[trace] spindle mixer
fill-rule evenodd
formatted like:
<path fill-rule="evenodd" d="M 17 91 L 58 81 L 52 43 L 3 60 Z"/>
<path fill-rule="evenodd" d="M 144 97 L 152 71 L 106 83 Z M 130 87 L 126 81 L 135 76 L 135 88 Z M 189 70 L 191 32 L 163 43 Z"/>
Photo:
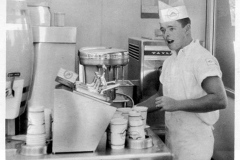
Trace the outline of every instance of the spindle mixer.
<path fill-rule="evenodd" d="M 87 72 L 85 67 L 88 66 L 96 66 L 97 70 L 91 83 L 80 83 L 79 82 L 78 87 L 86 89 L 94 94 L 95 93 L 104 94 L 105 90 L 110 99 L 110 101 L 114 100 L 116 97 L 116 87 L 127 86 L 133 86 L 133 85 L 130 81 L 126 80 L 124 80 L 124 68 L 129 62 L 129 56 L 128 51 L 122 49 L 103 47 L 84 47 L 79 50 L 79 58 L 80 64 L 84 66 L 84 77 L 86 77 L 88 73 Z M 119 68 L 121 68 L 121 76 L 119 79 Z M 133 102 L 131 98 L 131 96 L 123 94 L 126 96 Z"/>

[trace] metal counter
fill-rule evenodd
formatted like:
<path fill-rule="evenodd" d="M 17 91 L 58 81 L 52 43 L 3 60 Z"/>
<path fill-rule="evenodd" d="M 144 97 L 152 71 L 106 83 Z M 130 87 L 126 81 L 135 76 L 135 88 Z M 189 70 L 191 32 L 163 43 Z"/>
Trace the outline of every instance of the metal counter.
<path fill-rule="evenodd" d="M 143 160 L 147 159 L 148 160 L 172 160 L 172 154 L 166 146 L 158 136 L 149 128 L 147 129 L 148 135 L 150 135 L 153 139 L 153 147 L 145 149 L 132 149 L 126 148 L 118 150 L 114 150 L 109 148 L 106 148 L 106 135 L 104 135 L 97 148 L 95 152 L 79 153 L 66 153 L 50 154 L 39 156 L 27 156 L 21 155 L 15 151 L 15 153 L 10 154 L 10 152 L 6 151 L 6 160 L 35 160 L 39 159 L 54 160 L 80 160 L 85 159 L 83 160 L 94 159 L 111 159 L 109 160 L 115 159 L 119 160 L 122 159 L 126 159 Z"/>

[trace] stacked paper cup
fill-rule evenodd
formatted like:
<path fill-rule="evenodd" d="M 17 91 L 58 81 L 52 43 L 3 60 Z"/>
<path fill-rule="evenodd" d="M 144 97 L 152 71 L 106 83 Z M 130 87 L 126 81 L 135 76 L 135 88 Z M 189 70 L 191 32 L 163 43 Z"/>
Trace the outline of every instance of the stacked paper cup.
<path fill-rule="evenodd" d="M 129 112 L 133 110 L 132 108 L 127 107 L 125 108 L 118 108 L 117 111 L 121 112 L 124 117 L 124 118 L 128 120 Z"/>
<path fill-rule="evenodd" d="M 142 106 L 136 106 L 132 108 L 134 109 L 132 110 L 138 111 L 142 112 L 141 113 L 142 118 L 144 127 L 145 129 L 146 127 L 147 113 L 148 107 Z"/>
<path fill-rule="evenodd" d="M 111 148 L 114 149 L 123 149 L 125 147 L 126 135 L 127 126 L 128 120 L 124 118 L 115 118 L 111 120 L 110 125 L 110 138 Z"/>
<path fill-rule="evenodd" d="M 22 146 L 21 153 L 21 154 L 26 155 L 41 155 L 46 153 L 46 140 L 45 127 L 44 112 L 44 108 L 41 106 L 35 106 L 33 107 L 29 107 L 28 118 L 28 125 L 26 139 L 26 145 Z"/>
<path fill-rule="evenodd" d="M 109 124 L 106 130 L 107 136 L 107 147 L 111 147 L 111 135 L 110 124 Z M 122 114 L 122 112 L 116 111 L 111 120 L 119 118 L 124 118 Z"/>
<path fill-rule="evenodd" d="M 129 138 L 133 139 L 134 140 L 140 139 L 143 140 L 145 139 L 145 137 L 144 124 L 142 119 L 141 112 L 137 111 L 132 111 L 130 112 L 129 113 L 129 123 L 128 134 Z"/>
<path fill-rule="evenodd" d="M 139 106 L 135 107 L 133 107 L 133 111 L 129 112 L 129 124 L 127 140 L 127 147 L 133 149 L 138 149 L 149 148 L 153 146 L 153 143 L 152 138 L 145 133 L 146 122 L 147 114 L 147 107 Z"/>

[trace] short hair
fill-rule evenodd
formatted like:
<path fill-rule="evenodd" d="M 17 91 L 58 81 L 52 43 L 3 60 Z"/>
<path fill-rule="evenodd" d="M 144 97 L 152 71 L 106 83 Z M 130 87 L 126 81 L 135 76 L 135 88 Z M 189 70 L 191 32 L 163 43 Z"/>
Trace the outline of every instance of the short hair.
<path fill-rule="evenodd" d="M 183 27 L 184 27 L 188 24 L 191 24 L 191 21 L 189 17 L 185 18 L 177 20 L 181 25 Z"/>

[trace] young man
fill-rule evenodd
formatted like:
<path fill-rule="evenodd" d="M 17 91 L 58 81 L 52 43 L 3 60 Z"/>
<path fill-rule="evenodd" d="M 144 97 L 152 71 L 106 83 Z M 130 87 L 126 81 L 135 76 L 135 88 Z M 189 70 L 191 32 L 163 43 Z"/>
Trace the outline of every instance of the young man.
<path fill-rule="evenodd" d="M 162 32 L 167 45 L 172 50 L 172 55 L 164 61 L 160 81 L 162 86 L 158 92 L 162 92 L 137 105 L 143 105 L 148 106 L 150 112 L 158 109 L 165 112 L 166 138 L 166 144 L 174 155 L 174 160 L 210 160 L 213 153 L 214 143 L 214 139 L 212 131 L 212 125 L 215 124 L 219 116 L 219 109 L 224 109 L 227 105 L 227 98 L 223 83 L 221 79 L 222 74 L 217 60 L 212 54 L 200 45 L 198 40 L 193 40 L 191 34 L 191 23 L 184 6 L 180 6 L 184 8 L 169 7 L 168 11 L 166 11 L 166 4 L 164 4 L 164 11 L 160 10 L 160 29 Z M 166 18 L 165 12 L 169 16 Z M 160 6 L 162 2 L 159 2 L 159 8 Z M 177 13 L 179 15 L 174 19 Z"/>

